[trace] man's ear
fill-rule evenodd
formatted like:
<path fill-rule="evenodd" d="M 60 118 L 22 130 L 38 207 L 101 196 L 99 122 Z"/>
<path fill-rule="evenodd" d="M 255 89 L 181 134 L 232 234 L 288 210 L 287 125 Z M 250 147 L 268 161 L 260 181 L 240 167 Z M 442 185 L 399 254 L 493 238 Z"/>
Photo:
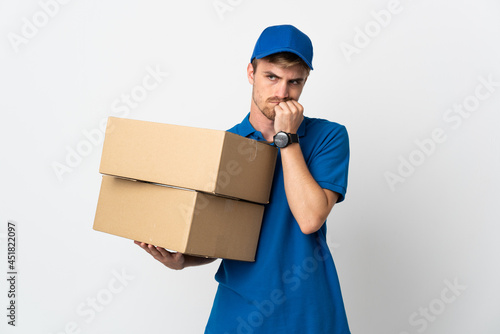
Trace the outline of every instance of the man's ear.
<path fill-rule="evenodd" d="M 249 83 L 253 85 L 254 83 L 254 69 L 252 63 L 249 63 L 247 67 L 247 76 Z"/>

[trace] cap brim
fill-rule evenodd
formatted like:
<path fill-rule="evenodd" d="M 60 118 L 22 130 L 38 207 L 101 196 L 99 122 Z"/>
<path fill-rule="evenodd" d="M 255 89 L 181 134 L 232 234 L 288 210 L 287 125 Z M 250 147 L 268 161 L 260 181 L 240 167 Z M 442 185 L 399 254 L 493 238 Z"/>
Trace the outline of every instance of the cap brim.
<path fill-rule="evenodd" d="M 251 60 L 251 62 L 254 58 L 259 59 L 266 57 L 270 55 L 282 52 L 289 52 L 295 54 L 301 58 L 307 65 L 313 71 L 313 67 L 311 63 L 301 54 L 295 50 L 288 48 L 278 48 L 280 49 L 268 50 L 267 52 L 258 54 L 254 56 Z"/>

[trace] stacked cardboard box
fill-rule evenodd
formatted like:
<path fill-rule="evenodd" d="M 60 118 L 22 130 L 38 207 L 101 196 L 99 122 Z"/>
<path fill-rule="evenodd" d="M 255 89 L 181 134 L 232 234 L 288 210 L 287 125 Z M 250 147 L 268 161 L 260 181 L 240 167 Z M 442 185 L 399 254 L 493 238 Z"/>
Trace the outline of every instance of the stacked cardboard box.
<path fill-rule="evenodd" d="M 202 256 L 254 261 L 264 208 L 263 204 L 268 203 L 277 152 L 272 146 L 233 134 L 228 132 L 110 117 L 107 126 L 100 167 L 103 177 L 94 224 L 96 230 L 152 244 L 183 253 Z"/>

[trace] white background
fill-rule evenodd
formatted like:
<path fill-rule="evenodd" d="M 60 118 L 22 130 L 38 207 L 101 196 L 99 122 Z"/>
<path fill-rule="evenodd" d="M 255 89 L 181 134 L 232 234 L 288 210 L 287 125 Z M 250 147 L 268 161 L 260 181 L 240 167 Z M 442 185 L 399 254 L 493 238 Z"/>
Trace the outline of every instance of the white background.
<path fill-rule="evenodd" d="M 219 262 L 182 271 L 169 271 L 131 241 L 92 230 L 101 177 L 98 168 L 102 146 L 98 133 L 101 119 L 114 116 L 224 130 L 241 121 L 249 110 L 251 88 L 246 78 L 246 68 L 256 39 L 265 26 L 292 23 L 310 36 L 315 47 L 314 67 L 301 99 L 308 116 L 326 118 L 346 125 L 350 135 L 351 159 L 347 200 L 334 208 L 328 220 L 330 244 L 341 281 L 343 295 L 352 333 L 371 334 L 492 334 L 500 332 L 499 206 L 500 126 L 500 4 L 497 0 L 431 1 L 401 0 L 382 27 L 371 13 L 387 9 L 390 1 L 246 1 L 242 0 L 142 1 L 71 1 L 54 8 L 54 1 L 24 1 L 4 0 L 0 2 L 0 173 L 2 177 L 0 196 L 1 269 L 7 274 L 6 236 L 8 219 L 18 222 L 18 292 L 17 327 L 7 326 L 7 281 L 0 279 L 0 333 L 9 333 L 189 333 L 203 333 L 217 286 L 213 278 Z M 169 73 L 131 109 L 119 100 L 124 94 L 139 93 L 149 68 Z M 442 129 L 444 141 L 426 147 L 429 154 L 420 153 L 416 141 L 428 141 L 436 129 Z M 471 116 L 458 118 L 447 110 L 468 102 Z M 478 90 L 488 98 L 474 98 L 481 77 L 498 85 Z M 405 176 L 391 186 L 386 174 L 398 175 L 398 167 Z M 411 159 L 418 164 L 413 170 L 400 167 L 401 161 Z M 52 16 L 43 13 L 42 3 L 51 3 Z M 341 50 L 348 44 L 358 50 L 349 56 Z M 120 272 L 127 277 L 122 285 L 113 277 Z M 59 178 L 53 166 L 68 166 Z M 459 291 L 448 290 L 446 282 L 459 284 Z M 96 298 L 98 311 L 92 311 L 91 300 Z M 79 148 L 80 158 L 67 158 Z M 95 145 L 83 134 L 92 132 Z M 359 37 L 366 28 L 372 37 Z M 35 22 L 35 30 L 26 28 Z"/>

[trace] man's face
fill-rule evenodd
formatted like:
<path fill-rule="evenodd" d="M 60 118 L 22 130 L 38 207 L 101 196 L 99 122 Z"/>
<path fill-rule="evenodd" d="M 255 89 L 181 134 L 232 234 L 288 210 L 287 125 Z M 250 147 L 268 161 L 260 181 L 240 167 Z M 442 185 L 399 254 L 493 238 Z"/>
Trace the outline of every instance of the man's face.
<path fill-rule="evenodd" d="M 298 101 L 307 78 L 307 70 L 301 66 L 297 65 L 287 68 L 283 68 L 271 63 L 264 59 L 260 59 L 255 73 L 251 64 L 249 64 L 247 71 L 249 82 L 253 85 L 252 98 L 252 106 L 257 108 L 270 120 L 275 120 L 275 106 L 282 102 L 290 100 Z"/>

